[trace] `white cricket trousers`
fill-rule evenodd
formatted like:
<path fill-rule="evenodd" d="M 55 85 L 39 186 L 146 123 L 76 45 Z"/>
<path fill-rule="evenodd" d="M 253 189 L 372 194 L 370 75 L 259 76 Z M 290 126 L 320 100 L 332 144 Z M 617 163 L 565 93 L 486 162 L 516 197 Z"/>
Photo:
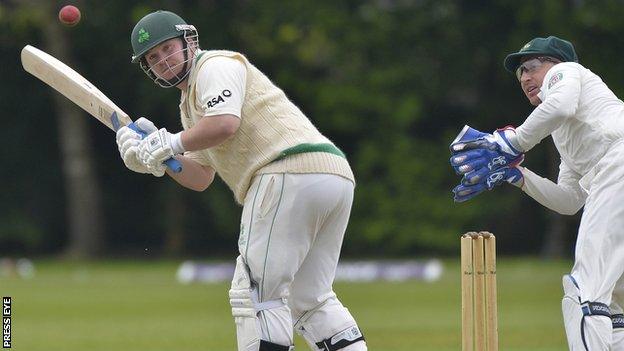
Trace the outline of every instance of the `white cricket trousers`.
<path fill-rule="evenodd" d="M 564 299 L 563 308 L 566 330 L 570 351 L 602 351 L 613 350 L 624 351 L 624 328 L 613 328 L 611 318 L 597 315 L 583 317 L 579 312 L 580 305 L 576 306 L 569 302 L 575 299 L 581 303 L 586 301 L 602 303 L 609 306 L 612 314 L 622 314 L 624 301 L 624 206 L 624 142 L 620 142 L 611 148 L 595 167 L 595 175 L 590 183 L 584 211 L 579 229 L 575 253 L 575 260 L 571 274 L 578 285 L 578 297 Z"/>
<path fill-rule="evenodd" d="M 280 307 L 261 311 L 258 317 L 263 340 L 283 345 L 293 345 L 293 328 L 301 319 L 305 319 L 303 335 L 312 349 L 317 350 L 312 345 L 357 324 L 352 316 L 336 297 L 332 287 L 345 231 L 347 226 L 353 199 L 354 185 L 350 180 L 336 175 L 326 174 L 298 174 L 279 173 L 257 175 L 253 180 L 245 200 L 241 221 L 241 230 L 239 240 L 239 251 L 249 268 L 252 281 L 257 285 L 259 303 L 284 298 L 288 303 Z M 357 350 L 365 350 L 365 348 L 347 348 Z M 365 344 L 362 340 L 356 344 Z"/>

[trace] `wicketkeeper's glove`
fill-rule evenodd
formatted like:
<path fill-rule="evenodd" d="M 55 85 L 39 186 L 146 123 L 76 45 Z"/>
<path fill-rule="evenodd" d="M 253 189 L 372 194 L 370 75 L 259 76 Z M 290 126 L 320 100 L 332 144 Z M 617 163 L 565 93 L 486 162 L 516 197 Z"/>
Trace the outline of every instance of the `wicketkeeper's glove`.
<path fill-rule="evenodd" d="M 504 167 L 518 165 L 524 159 L 524 154 L 515 148 L 509 141 L 505 134 L 515 132 L 511 126 L 496 130 L 493 134 L 483 133 L 466 125 L 451 144 L 450 148 L 452 155 L 450 162 L 457 174 L 463 175 L 486 166 L 489 172 Z"/>
<path fill-rule="evenodd" d="M 504 167 L 484 174 L 478 177 L 479 181 L 473 182 L 467 178 L 468 174 L 463 177 L 461 183 L 453 189 L 454 199 L 455 202 L 463 202 L 471 199 L 486 190 L 491 190 L 497 186 L 505 182 L 518 186 L 522 186 L 523 178 L 522 172 L 515 166 L 511 167 Z M 475 179 L 474 177 L 470 179 Z"/>
<path fill-rule="evenodd" d="M 450 148 L 452 155 L 449 161 L 456 173 L 463 176 L 460 184 L 453 189 L 454 198 L 455 202 L 464 202 L 476 196 L 486 190 L 490 190 L 504 182 L 508 182 L 517 185 L 521 185 L 523 180 L 522 172 L 516 167 L 524 160 L 524 154 L 513 146 L 507 137 L 506 133 L 515 133 L 514 127 L 506 127 L 495 131 L 491 134 L 481 132 L 466 125 L 451 144 Z"/>

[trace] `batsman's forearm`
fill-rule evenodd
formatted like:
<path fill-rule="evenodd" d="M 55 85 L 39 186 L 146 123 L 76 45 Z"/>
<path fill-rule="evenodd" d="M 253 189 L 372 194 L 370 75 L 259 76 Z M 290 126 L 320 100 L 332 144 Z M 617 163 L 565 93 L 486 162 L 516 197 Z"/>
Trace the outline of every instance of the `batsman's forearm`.
<path fill-rule="evenodd" d="M 181 155 L 175 157 L 182 165 L 182 171 L 178 173 L 175 173 L 168 169 L 167 169 L 166 173 L 178 183 L 183 186 L 192 190 L 199 191 L 203 191 L 208 188 L 214 179 L 215 172 L 212 168 L 203 166 L 189 158 Z"/>
<path fill-rule="evenodd" d="M 234 135 L 240 124 L 240 118 L 233 115 L 219 115 L 217 116 L 206 116 L 199 120 L 193 127 L 182 132 L 181 137 L 181 141 L 185 151 L 194 151 L 206 149 L 219 145 Z"/>

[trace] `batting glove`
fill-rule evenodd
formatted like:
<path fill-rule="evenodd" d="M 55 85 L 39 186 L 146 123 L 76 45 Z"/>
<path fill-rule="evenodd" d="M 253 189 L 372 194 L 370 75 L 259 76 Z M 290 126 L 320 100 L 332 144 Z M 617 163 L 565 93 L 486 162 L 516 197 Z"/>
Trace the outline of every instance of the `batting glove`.
<path fill-rule="evenodd" d="M 180 133 L 174 134 L 168 132 L 165 128 L 160 128 L 162 129 L 153 132 L 140 142 L 138 147 L 139 151 L 138 158 L 149 170 L 161 168 L 164 162 L 175 155 L 184 152 L 180 139 Z"/>
<path fill-rule="evenodd" d="M 116 134 L 116 140 L 121 157 L 127 168 L 135 172 L 144 174 L 148 173 L 161 178 L 165 172 L 165 166 L 159 167 L 149 168 L 138 158 L 140 144 L 143 136 L 125 125 L 119 129 Z M 147 134 L 157 130 L 153 123 L 147 119 L 142 117 L 137 120 L 135 124 L 143 133 Z"/>
<path fill-rule="evenodd" d="M 132 146 L 137 147 L 141 139 L 141 135 L 136 132 L 128 127 L 125 126 L 118 129 L 116 133 L 116 144 L 117 142 L 119 152 L 122 158 L 124 158 L 124 156 Z"/>
<path fill-rule="evenodd" d="M 148 135 L 158 130 L 159 129 L 155 126 L 153 122 L 148 119 L 144 117 L 141 117 L 135 121 L 134 124 L 142 131 L 147 135 Z"/>
<path fill-rule="evenodd" d="M 145 165 L 137 159 L 138 146 L 141 140 L 141 135 L 126 126 L 124 126 L 117 131 L 116 136 L 116 141 L 120 155 L 126 167 L 131 170 L 138 173 L 150 173 L 150 172 Z"/>

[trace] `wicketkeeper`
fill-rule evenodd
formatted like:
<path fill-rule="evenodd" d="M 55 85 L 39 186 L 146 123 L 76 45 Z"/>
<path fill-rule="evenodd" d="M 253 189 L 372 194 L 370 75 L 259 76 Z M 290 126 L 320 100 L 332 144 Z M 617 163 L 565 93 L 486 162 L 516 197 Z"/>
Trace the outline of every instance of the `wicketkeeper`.
<path fill-rule="evenodd" d="M 506 56 L 503 66 L 510 72 L 515 73 L 522 90 L 535 109 L 518 128 L 506 127 L 489 134 L 480 132 L 467 126 L 451 144 L 451 164 L 458 174 L 463 176 L 461 183 L 453 190 L 455 202 L 467 201 L 485 190 L 491 190 L 505 181 L 515 185 L 543 205 L 562 214 L 571 215 L 584 208 L 576 245 L 574 265 L 570 274 L 563 277 L 564 296 L 562 302 L 563 317 L 570 351 L 624 350 L 624 277 L 624 105 L 598 76 L 578 63 L 577 55 L 571 43 L 555 36 L 532 39 L 517 52 Z M 527 152 L 548 135 L 552 137 L 561 157 L 557 184 L 541 177 L 524 167 L 519 166 Z"/>
<path fill-rule="evenodd" d="M 131 36 L 133 52 L 132 62 L 137 63 L 153 81 L 162 87 L 176 87 L 181 90 L 180 115 L 183 132 L 172 133 L 163 128 L 158 129 L 145 117 L 136 121 L 137 126 L 150 135 L 142 140 L 139 134 L 126 127 L 117 132 L 117 143 L 125 165 L 132 171 L 162 176 L 165 172 L 182 186 L 199 191 L 206 190 L 217 173 L 234 193 L 236 201 L 244 206 L 240 225 L 239 254 L 229 296 L 236 325 L 239 351 L 279 351 L 293 349 L 293 329 L 303 336 L 312 350 L 364 351 L 368 348 L 354 319 L 333 292 L 332 286 L 353 199 L 354 176 L 345 156 L 333 143 L 320 133 L 302 112 L 286 95 L 240 53 L 229 51 L 199 50 L 197 30 L 174 13 L 158 10 L 142 18 L 133 29 Z M 165 169 L 163 161 L 175 157 L 182 165 L 182 171 L 177 174 Z"/>

